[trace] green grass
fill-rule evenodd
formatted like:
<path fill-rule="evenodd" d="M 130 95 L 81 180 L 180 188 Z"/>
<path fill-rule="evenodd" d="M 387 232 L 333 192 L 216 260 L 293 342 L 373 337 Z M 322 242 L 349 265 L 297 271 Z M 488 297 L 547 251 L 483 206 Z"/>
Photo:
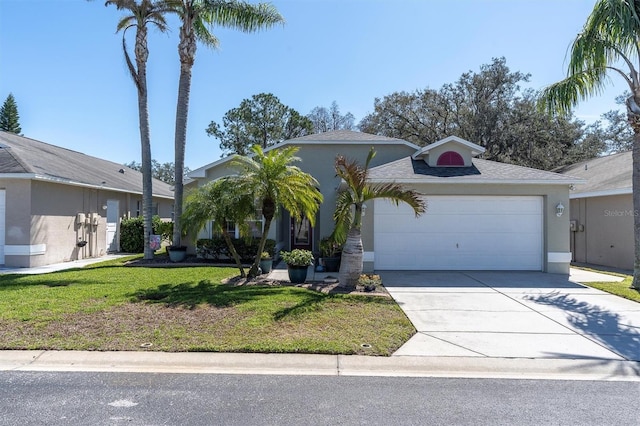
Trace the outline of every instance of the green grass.
<path fill-rule="evenodd" d="M 635 289 L 631 287 L 633 277 L 628 275 L 616 274 L 616 275 L 625 277 L 624 281 L 618 282 L 594 282 L 586 283 L 588 286 L 616 295 L 638 302 L 640 302 L 640 291 Z"/>
<path fill-rule="evenodd" d="M 390 355 L 414 334 L 415 330 L 399 307 L 387 297 L 327 294 L 292 286 L 233 286 L 222 284 L 222 280 L 236 275 L 237 269 L 205 266 L 180 268 L 144 267 L 123 267 L 123 259 L 96 264 L 86 268 L 41 275 L 0 275 L 0 349 L 119 350 L 141 350 L 141 345 L 151 343 L 151 350 L 169 351 L 285 352 Z M 364 343 L 371 345 L 371 349 L 361 348 Z"/>

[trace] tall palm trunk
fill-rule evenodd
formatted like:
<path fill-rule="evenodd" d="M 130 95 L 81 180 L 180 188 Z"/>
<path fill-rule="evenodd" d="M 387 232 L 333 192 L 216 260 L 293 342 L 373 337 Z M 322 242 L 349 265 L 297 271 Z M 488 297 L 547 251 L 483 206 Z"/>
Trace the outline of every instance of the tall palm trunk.
<path fill-rule="evenodd" d="M 196 40 L 189 17 L 185 17 L 180 32 L 179 54 L 181 63 L 176 113 L 175 136 L 175 166 L 174 215 L 173 246 L 181 246 L 182 228 L 181 219 L 183 208 L 183 187 L 184 165 L 187 126 L 192 68 L 194 63 L 196 50 Z"/>
<path fill-rule="evenodd" d="M 635 250 L 634 257 L 634 269 L 632 287 L 640 291 L 640 128 L 634 127 L 634 139 L 632 155 L 633 170 L 632 175 L 632 181 L 634 228 L 634 246 Z"/>
<path fill-rule="evenodd" d="M 146 76 L 146 65 L 148 57 L 147 40 L 147 28 L 143 26 L 137 28 L 136 36 L 135 53 L 137 69 L 137 76 L 133 75 L 138 91 L 138 101 L 139 123 L 141 146 L 141 163 L 143 182 L 143 221 L 144 243 L 144 259 L 152 259 L 154 254 L 150 246 L 149 242 L 152 231 L 152 169 L 150 133 L 148 106 L 148 94 Z"/>
<path fill-rule="evenodd" d="M 355 288 L 357 284 L 359 277 L 362 272 L 363 252 L 363 246 L 361 236 L 361 230 L 356 227 L 351 227 L 348 233 L 346 241 L 343 247 L 342 253 L 341 264 L 339 272 L 339 286 L 347 288 Z"/>

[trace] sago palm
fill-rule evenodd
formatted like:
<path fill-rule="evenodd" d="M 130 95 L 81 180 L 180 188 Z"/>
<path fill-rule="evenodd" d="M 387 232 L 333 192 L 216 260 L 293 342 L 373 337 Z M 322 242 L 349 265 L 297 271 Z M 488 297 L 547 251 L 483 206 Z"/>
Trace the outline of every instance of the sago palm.
<path fill-rule="evenodd" d="M 339 243 L 344 242 L 341 264 L 339 274 L 339 286 L 351 288 L 355 287 L 363 268 L 363 249 L 361 235 L 363 205 L 368 201 L 375 199 L 387 199 L 397 205 L 401 202 L 407 203 L 414 210 L 416 217 L 422 214 L 426 208 L 426 204 L 416 191 L 403 189 L 401 185 L 394 183 L 373 184 L 368 181 L 369 164 L 375 155 L 375 149 L 371 148 L 363 168 L 354 160 L 348 160 L 343 156 L 338 156 L 335 161 L 336 174 L 344 181 L 344 189 L 337 195 L 336 208 L 334 215 L 335 227 L 332 238 Z"/>
<path fill-rule="evenodd" d="M 253 156 L 237 156 L 232 160 L 232 164 L 239 169 L 239 175 L 235 178 L 239 188 L 246 193 L 250 193 L 257 201 L 264 217 L 264 226 L 255 261 L 249 272 L 249 277 L 257 276 L 260 259 L 272 221 L 281 207 L 287 210 L 291 216 L 298 219 L 304 216 L 309 220 L 311 224 L 315 224 L 315 217 L 323 197 L 317 188 L 319 184 L 310 174 L 304 172 L 291 164 L 299 160 L 295 155 L 297 147 L 285 147 L 278 149 L 273 149 L 265 153 L 259 145 L 252 146 Z"/>
<path fill-rule="evenodd" d="M 635 247 L 633 287 L 640 290 L 640 213 L 640 147 L 640 2 L 636 0 L 598 0 L 583 29 L 574 40 L 570 50 L 567 78 L 544 89 L 540 98 L 540 106 L 550 112 L 569 114 L 579 101 L 600 93 L 609 81 L 609 74 L 617 75 L 627 83 L 631 93 L 626 100 L 626 105 L 628 121 L 634 132 L 634 137 L 632 158 L 633 166 L 632 184 L 633 188 L 634 224 Z"/>
<path fill-rule="evenodd" d="M 153 259 L 153 251 L 149 244 L 149 236 L 152 232 L 152 167 L 147 83 L 146 68 L 149 53 L 147 43 L 148 25 L 152 25 L 164 33 L 167 29 L 162 2 L 156 2 L 149 0 L 136 1 L 132 0 L 107 0 L 105 6 L 114 5 L 119 10 L 125 10 L 130 13 L 119 21 L 116 29 L 123 32 L 122 47 L 128 69 L 137 89 L 141 151 L 141 169 L 143 177 L 143 196 L 144 240 L 144 259 Z M 127 51 L 126 38 L 126 30 L 136 28 L 135 44 L 134 49 L 135 65 Z"/>
<path fill-rule="evenodd" d="M 183 215 L 183 229 L 194 236 L 211 220 L 213 220 L 214 231 L 222 235 L 242 277 L 246 276 L 241 260 L 233 243 L 225 228 L 227 222 L 231 221 L 239 226 L 241 235 L 247 235 L 249 230 L 247 220 L 253 217 L 256 211 L 253 196 L 249 193 L 240 191 L 238 185 L 229 178 L 222 178 L 200 187 L 189 193 L 185 200 L 185 205 Z"/>
<path fill-rule="evenodd" d="M 181 222 L 183 195 L 184 160 L 192 69 L 194 64 L 197 45 L 198 41 L 208 47 L 216 48 L 220 42 L 211 31 L 215 27 L 223 27 L 237 29 L 246 32 L 253 32 L 285 21 L 275 7 L 267 3 L 262 3 L 254 5 L 243 1 L 231 0 L 165 0 L 164 4 L 180 19 L 181 25 L 179 33 L 180 38 L 178 48 L 180 63 L 180 72 L 176 113 L 174 148 L 175 152 L 175 192 L 173 245 L 181 245 Z"/>

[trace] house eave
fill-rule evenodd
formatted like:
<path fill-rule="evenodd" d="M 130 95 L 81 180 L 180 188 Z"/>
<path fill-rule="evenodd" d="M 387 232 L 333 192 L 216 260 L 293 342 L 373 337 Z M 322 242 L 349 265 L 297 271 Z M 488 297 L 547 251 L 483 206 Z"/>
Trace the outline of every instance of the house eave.
<path fill-rule="evenodd" d="M 409 142 L 401 140 L 378 140 L 366 141 L 368 140 L 356 141 L 343 140 L 319 141 L 307 140 L 303 141 L 287 140 L 263 149 L 265 153 L 288 145 L 298 146 L 303 145 L 368 145 L 372 146 L 381 145 L 393 145 L 406 146 L 412 149 L 419 150 L 419 146 Z M 230 155 L 201 167 L 190 172 L 187 176 L 191 179 L 206 178 L 206 172 L 210 169 L 224 164 L 232 160 L 237 155 Z"/>
<path fill-rule="evenodd" d="M 628 187 L 629 188 L 622 188 L 605 190 L 574 193 L 570 193 L 570 199 L 590 198 L 597 197 L 607 196 L 622 195 L 628 195 L 632 194 L 632 188 Z"/>
<path fill-rule="evenodd" d="M 568 181 L 546 180 L 542 179 L 524 180 L 519 180 L 515 179 L 511 180 L 507 179 L 480 179 L 438 178 L 426 180 L 422 179 L 406 179 L 369 179 L 369 182 L 374 183 L 387 183 L 392 182 L 402 184 L 461 184 L 468 185 L 491 184 L 518 185 L 560 185 L 569 186 L 578 183 L 585 183 L 582 181 L 577 182 L 574 180 Z"/>
<path fill-rule="evenodd" d="M 25 174 L 26 177 L 21 177 L 21 179 L 28 179 L 46 182 L 62 184 L 72 186 L 103 190 L 115 192 L 142 195 L 142 191 L 133 190 L 129 190 L 102 185 L 97 185 L 74 181 L 66 179 L 43 175 L 35 174 Z M 153 197 L 171 200 L 175 197 L 157 194 L 152 194 Z"/>

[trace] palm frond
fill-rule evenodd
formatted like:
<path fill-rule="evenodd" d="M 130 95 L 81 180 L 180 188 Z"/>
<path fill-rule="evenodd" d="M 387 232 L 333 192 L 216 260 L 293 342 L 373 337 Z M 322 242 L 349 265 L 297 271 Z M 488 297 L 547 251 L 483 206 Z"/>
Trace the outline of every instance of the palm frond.
<path fill-rule="evenodd" d="M 363 191 L 363 201 L 367 201 L 375 199 L 386 199 L 398 206 L 400 202 L 408 204 L 414 211 L 416 217 L 417 217 L 425 212 L 427 207 L 426 203 L 421 197 L 419 193 L 413 190 L 405 189 L 400 185 L 396 183 L 386 183 L 382 184 L 368 184 Z"/>
<path fill-rule="evenodd" d="M 557 112 L 563 115 L 570 115 L 573 107 L 577 105 L 580 100 L 584 100 L 594 95 L 600 94 L 604 89 L 609 80 L 605 69 L 590 70 L 571 75 L 566 78 L 543 89 L 539 98 L 538 104 L 541 110 L 553 113 Z"/>

